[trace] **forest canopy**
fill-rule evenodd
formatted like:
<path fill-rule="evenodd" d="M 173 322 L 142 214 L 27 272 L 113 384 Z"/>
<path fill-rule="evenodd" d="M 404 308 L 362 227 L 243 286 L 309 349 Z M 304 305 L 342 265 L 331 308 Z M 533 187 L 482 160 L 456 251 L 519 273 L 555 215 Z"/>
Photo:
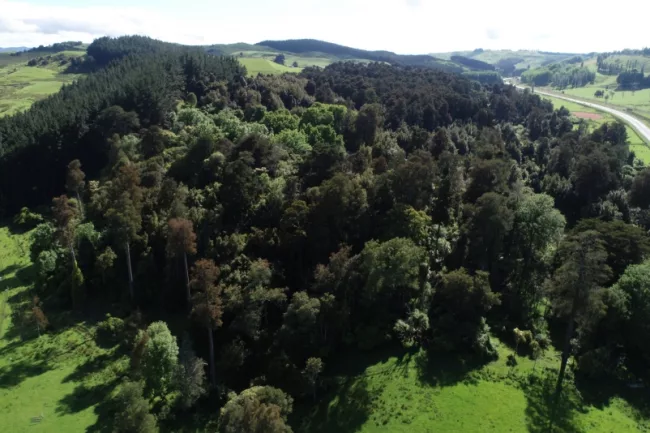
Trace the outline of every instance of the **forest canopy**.
<path fill-rule="evenodd" d="M 215 432 L 290 432 L 289 421 L 295 403 L 314 401 L 324 387 L 321 378 L 338 355 L 399 345 L 484 363 L 498 356 L 493 337 L 528 345 L 532 355 L 556 343 L 560 352 L 557 396 L 569 375 L 624 380 L 647 377 L 648 349 L 632 330 L 647 328 L 650 239 L 650 172 L 629 150 L 625 125 L 610 122 L 591 130 L 584 124 L 573 126 L 568 111 L 498 80 L 485 85 L 459 74 L 406 65 L 337 63 L 324 68 L 306 68 L 299 74 L 248 76 L 238 61 L 139 37 L 96 40 L 87 50 L 97 70 L 23 113 L 0 119 L 0 208 L 22 225 L 35 225 L 29 254 L 34 265 L 35 292 L 63 310 L 120 306 L 118 316 L 110 316 L 99 326 L 98 337 L 120 342 L 130 355 L 128 377 L 115 397 L 114 424 L 119 431 L 155 431 L 157 420 L 169 419 L 208 398 L 220 408 Z M 566 339 L 554 343 L 551 330 L 560 328 Z M 160 317 L 172 317 L 176 335 Z M 578 361 L 567 371 L 570 356 Z"/>

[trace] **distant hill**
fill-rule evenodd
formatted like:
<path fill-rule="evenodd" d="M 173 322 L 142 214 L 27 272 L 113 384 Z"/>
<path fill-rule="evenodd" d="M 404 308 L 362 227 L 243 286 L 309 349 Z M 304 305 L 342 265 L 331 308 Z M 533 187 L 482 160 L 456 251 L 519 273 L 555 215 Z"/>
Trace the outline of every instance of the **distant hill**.
<path fill-rule="evenodd" d="M 561 53 L 527 50 L 494 50 L 474 49 L 476 50 L 441 53 L 432 53 L 431 55 L 438 58 L 453 60 L 453 58 L 458 56 L 480 61 L 495 66 L 497 70 L 506 76 L 520 75 L 525 70 L 537 68 L 553 63 L 558 62 L 580 55 L 575 53 Z"/>
<path fill-rule="evenodd" d="M 364 59 L 372 61 L 383 62 L 394 64 L 414 66 L 425 66 L 452 72 L 461 72 L 465 69 L 456 63 L 439 59 L 427 54 L 417 55 L 404 55 L 398 54 L 388 51 L 371 51 L 353 48 L 333 43 L 311 39 L 298 39 L 294 40 L 265 40 L 255 45 L 264 48 L 269 47 L 276 50 L 294 53 L 320 53 L 335 56 L 342 60 L 347 59 Z"/>

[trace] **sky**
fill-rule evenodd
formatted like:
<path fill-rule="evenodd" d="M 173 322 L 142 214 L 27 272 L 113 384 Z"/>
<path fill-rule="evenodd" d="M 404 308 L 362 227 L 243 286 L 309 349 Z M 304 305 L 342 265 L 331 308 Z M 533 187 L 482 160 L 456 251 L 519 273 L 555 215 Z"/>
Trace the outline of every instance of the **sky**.
<path fill-rule="evenodd" d="M 525 2 L 518 0 L 181 0 L 0 0 L 0 47 L 35 46 L 70 40 L 89 42 L 98 37 L 140 34 L 171 42 L 196 45 L 243 42 L 256 43 L 266 39 L 288 39 L 313 38 L 369 50 L 388 50 L 403 54 L 418 54 L 476 49 L 525 49 L 564 52 L 600 52 L 648 46 L 647 17 L 650 6 L 644 5 L 647 0 L 618 0 L 608 8 L 599 8 L 590 0 L 546 0 L 540 2 Z M 535 3 L 544 6 L 532 10 Z"/>

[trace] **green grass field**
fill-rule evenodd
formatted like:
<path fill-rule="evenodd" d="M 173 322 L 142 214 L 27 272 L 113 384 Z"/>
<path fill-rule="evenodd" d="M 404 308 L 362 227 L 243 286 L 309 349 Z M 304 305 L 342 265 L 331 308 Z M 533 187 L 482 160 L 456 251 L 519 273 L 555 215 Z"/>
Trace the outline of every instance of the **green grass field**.
<path fill-rule="evenodd" d="M 350 374 L 337 377 L 338 385 L 314 408 L 299 407 L 293 420 L 294 431 L 301 433 L 350 433 L 489 432 L 524 432 L 539 433 L 548 432 L 550 402 L 560 356 L 551 350 L 536 362 L 526 357 L 517 357 L 517 366 L 511 367 L 505 363 L 509 355 L 514 354 L 513 350 L 498 342 L 499 360 L 474 369 L 444 355 L 428 355 L 424 352 L 387 354 L 374 361 L 359 373 L 354 372 L 360 359 L 341 361 Z M 563 401 L 556 413 L 554 433 L 583 433 L 643 432 L 650 427 L 650 422 L 642 419 L 633 405 L 618 396 L 592 406 L 570 383 L 566 388 Z M 642 393 L 632 398 L 640 398 Z"/>
<path fill-rule="evenodd" d="M 128 357 L 122 355 L 117 348 L 101 348 L 94 342 L 94 327 L 80 318 L 68 315 L 50 315 L 51 329 L 39 336 L 36 327 L 25 317 L 32 295 L 30 286 L 32 269 L 29 259 L 29 234 L 13 234 L 4 226 L 0 232 L 0 348 L 0 430 L 13 433 L 32 432 L 95 432 L 106 431 L 107 402 L 128 366 Z"/>
<path fill-rule="evenodd" d="M 647 121 L 646 123 L 650 122 L 650 89 L 639 90 L 634 92 L 628 91 L 617 91 L 616 75 L 604 75 L 597 72 L 597 61 L 595 56 L 584 61 L 585 66 L 596 72 L 596 78 L 594 84 L 583 87 L 571 89 L 564 89 L 565 94 L 570 95 L 600 103 L 605 103 L 615 107 L 622 107 L 643 118 Z M 616 55 L 608 57 L 607 62 L 613 62 L 617 60 L 623 65 L 628 61 L 636 61 L 639 70 L 643 67 L 647 70 L 650 66 L 650 57 L 646 57 L 638 55 Z M 609 95 L 608 99 L 594 97 L 594 93 L 600 90 L 604 91 Z"/>
<path fill-rule="evenodd" d="M 287 72 L 292 72 L 297 73 L 303 70 L 300 68 L 296 68 L 284 66 L 264 58 L 238 58 L 239 62 L 243 64 L 247 69 L 247 71 L 250 76 L 254 76 L 259 73 L 266 74 L 281 74 Z"/>
<path fill-rule="evenodd" d="M 21 57 L 21 62 L 7 65 L 0 69 L 0 116 L 11 115 L 29 108 L 35 102 L 59 91 L 64 84 L 69 84 L 80 76 L 77 74 L 69 74 L 64 72 L 66 66 L 60 66 L 52 64 L 46 66 L 30 67 L 26 65 L 27 59 Z M 82 52 L 69 51 L 66 55 L 75 56 L 83 54 Z"/>

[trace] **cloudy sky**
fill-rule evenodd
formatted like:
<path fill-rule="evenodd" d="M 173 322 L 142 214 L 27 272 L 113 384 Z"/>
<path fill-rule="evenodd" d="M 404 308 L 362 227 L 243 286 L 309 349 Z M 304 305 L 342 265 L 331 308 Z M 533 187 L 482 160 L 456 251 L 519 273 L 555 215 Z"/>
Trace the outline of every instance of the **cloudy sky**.
<path fill-rule="evenodd" d="M 647 31 L 647 8 L 642 0 L 618 0 L 608 8 L 593 7 L 593 2 L 585 0 L 545 0 L 543 9 L 532 11 L 533 2 L 517 0 L 214 0 L 0 0 L 0 47 L 45 45 L 66 40 L 92 41 L 96 37 L 108 35 L 142 34 L 167 41 L 189 44 L 229 43 L 240 42 L 254 43 L 268 39 L 314 38 L 365 49 L 384 49 L 402 53 L 424 53 L 483 48 L 533 49 L 570 52 L 610 51 L 626 48 L 640 48 L 650 44 Z"/>

